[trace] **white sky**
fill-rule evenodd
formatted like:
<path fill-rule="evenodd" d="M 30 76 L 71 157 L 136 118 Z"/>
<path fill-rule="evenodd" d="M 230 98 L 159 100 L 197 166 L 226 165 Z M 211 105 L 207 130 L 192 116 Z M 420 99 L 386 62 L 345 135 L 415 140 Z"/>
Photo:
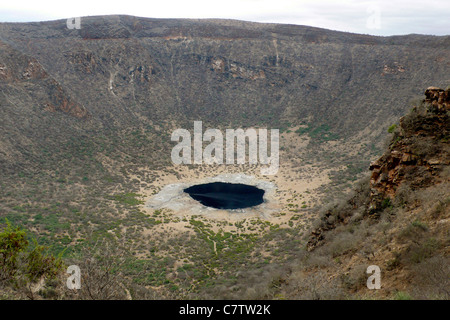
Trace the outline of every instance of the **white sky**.
<path fill-rule="evenodd" d="M 71 0 L 0 0 L 0 22 L 21 22 L 50 20 L 73 17 L 112 14 L 125 14 L 143 17 L 162 18 L 216 18 L 235 19 L 259 22 L 286 23 L 319 27 L 335 30 L 377 35 L 396 35 L 413 33 L 441 35 L 450 35 L 450 0 L 411 0 L 407 1 L 395 0 L 374 0 L 370 1 L 346 0 L 335 1 L 329 0 L 213 0 L 125 0 L 117 1 Z"/>

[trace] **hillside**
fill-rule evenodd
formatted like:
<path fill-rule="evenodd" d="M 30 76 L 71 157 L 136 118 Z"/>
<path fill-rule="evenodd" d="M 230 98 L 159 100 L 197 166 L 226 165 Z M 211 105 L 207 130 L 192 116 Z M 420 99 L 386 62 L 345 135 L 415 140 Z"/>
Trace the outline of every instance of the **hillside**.
<path fill-rule="evenodd" d="M 431 84 L 445 88 L 450 80 L 450 37 L 415 35 L 383 37 L 345 33 L 303 26 L 252 23 L 230 20 L 151 19 L 126 16 L 81 17 L 81 29 L 68 29 L 65 20 L 30 23 L 0 23 L 0 220 L 23 228 L 54 254 L 62 252 L 65 262 L 103 271 L 106 257 L 112 257 L 115 291 L 98 293 L 94 297 L 171 298 L 304 298 L 292 284 L 317 271 L 337 280 L 345 268 L 356 273 L 366 261 L 355 253 L 368 246 L 364 232 L 387 243 L 376 245 L 376 250 L 385 251 L 388 242 L 396 245 L 392 252 L 400 255 L 393 270 L 399 275 L 392 288 L 406 290 L 411 272 L 404 250 L 412 250 L 409 235 L 397 243 L 397 234 L 409 222 L 417 226 L 422 238 L 415 242 L 419 249 L 431 243 L 434 250 L 416 265 L 444 255 L 447 206 L 448 156 L 448 105 L 432 95 L 449 91 L 428 89 L 426 102 L 422 103 L 423 90 Z M 275 176 L 262 176 L 257 165 L 174 165 L 171 161 L 171 133 L 178 128 L 193 129 L 193 121 L 203 121 L 203 128 L 280 128 L 280 170 Z M 235 174 L 245 175 L 276 186 L 269 208 L 238 213 L 192 213 L 185 207 L 174 209 L 154 208 L 148 205 L 166 187 L 178 183 L 192 183 Z M 360 196 L 327 212 L 323 207 L 337 199 L 343 199 L 357 186 Z M 395 135 L 389 149 L 380 159 L 389 129 Z M 309 234 L 322 210 L 328 222 Z M 355 183 L 366 175 L 369 165 L 373 173 L 371 185 Z M 43 292 L 58 291 L 59 297 L 73 297 L 62 289 L 45 286 Z M 361 286 L 350 286 L 354 298 L 365 297 Z M 390 126 L 414 106 L 418 114 L 409 114 L 396 126 Z M 397 257 L 380 255 L 376 263 Z M 349 296 L 347 290 L 326 297 Z M 391 292 L 382 291 L 381 297 L 392 297 Z M 425 106 L 437 104 L 435 112 Z M 336 250 L 331 259 L 327 250 Z"/>
<path fill-rule="evenodd" d="M 322 276 L 315 285 L 322 288 L 317 293 L 319 298 L 330 297 L 333 293 L 333 285 L 339 284 L 341 289 L 340 294 L 351 292 L 360 295 L 367 294 L 366 281 L 368 276 L 365 272 L 369 265 L 377 265 L 381 268 L 383 276 L 382 287 L 377 297 L 419 299 L 450 299 L 449 284 L 450 266 L 449 262 L 450 198 L 450 174 L 449 170 L 450 160 L 449 131 L 450 89 L 445 90 L 430 86 L 425 92 L 426 98 L 389 129 L 393 134 L 388 147 L 384 154 L 370 165 L 371 174 L 370 181 L 362 180 L 352 197 L 323 211 L 319 226 L 313 230 L 307 246 L 310 256 L 304 259 L 308 266 L 297 273 L 321 272 Z"/>
<path fill-rule="evenodd" d="M 57 151 L 72 139 L 82 139 L 85 132 L 90 136 L 104 136 L 107 143 L 114 143 L 111 136 L 131 128 L 150 136 L 157 126 L 169 131 L 174 127 L 191 127 L 194 120 L 201 120 L 212 127 L 241 127 L 260 126 L 284 129 L 303 127 L 302 132 L 327 139 L 352 138 L 367 145 L 362 151 L 368 151 L 385 132 L 384 128 L 407 110 L 405 106 L 412 97 L 418 97 L 430 83 L 443 87 L 448 83 L 450 38 L 420 35 L 381 37 L 351 34 L 301 26 L 251 23 L 236 21 L 208 20 L 172 20 L 148 19 L 126 16 L 102 16 L 98 17 L 83 17 L 81 30 L 68 29 L 65 20 L 36 23 L 1 23 L 0 30 L 3 57 L 2 66 L 2 161 L 9 167 L 25 162 L 31 167 L 35 162 L 18 150 L 33 146 L 32 156 L 49 160 L 42 149 L 51 148 Z M 152 159 L 152 144 L 145 143 L 143 153 Z M 25 117 L 35 125 L 31 128 L 25 120 L 17 121 L 17 116 Z M 168 162 L 168 155 L 162 154 L 158 156 Z M 101 142 L 90 139 L 95 145 Z"/>

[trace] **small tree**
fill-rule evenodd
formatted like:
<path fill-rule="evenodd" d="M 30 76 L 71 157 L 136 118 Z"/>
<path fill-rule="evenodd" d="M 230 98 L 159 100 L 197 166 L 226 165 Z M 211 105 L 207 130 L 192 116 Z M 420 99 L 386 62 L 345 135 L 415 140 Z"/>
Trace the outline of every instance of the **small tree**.
<path fill-rule="evenodd" d="M 391 125 L 388 129 L 388 133 L 393 133 L 397 127 L 397 126 L 398 125 L 395 124 Z"/>
<path fill-rule="evenodd" d="M 6 219 L 6 228 L 0 234 L 0 281 L 18 294 L 24 293 L 29 299 L 34 299 L 34 294 L 33 285 L 44 279 L 52 279 L 62 272 L 63 268 L 63 264 L 61 256 L 55 257 L 47 252 L 44 246 L 38 245 L 37 241 L 33 239 L 32 247 L 27 239 L 26 231 L 18 227 L 13 227 Z"/>
<path fill-rule="evenodd" d="M 4 231 L 0 233 L 0 280 L 6 280 L 14 278 L 18 270 L 19 255 L 26 249 L 29 243 L 26 237 L 26 232 L 18 227 L 13 228 L 7 219 L 6 221 L 7 226 Z"/>

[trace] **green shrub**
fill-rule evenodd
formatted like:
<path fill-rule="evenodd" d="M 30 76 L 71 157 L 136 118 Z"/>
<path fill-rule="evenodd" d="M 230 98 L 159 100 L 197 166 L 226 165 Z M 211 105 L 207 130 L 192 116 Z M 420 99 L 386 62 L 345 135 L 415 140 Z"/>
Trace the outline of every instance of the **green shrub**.
<path fill-rule="evenodd" d="M 119 194 L 111 196 L 111 199 L 116 201 L 122 204 L 128 205 L 132 206 L 142 204 L 145 202 L 143 201 L 135 198 L 139 196 L 139 195 L 135 193 L 122 193 L 120 194 Z"/>
<path fill-rule="evenodd" d="M 385 198 L 385 200 L 384 198 L 381 204 L 381 208 L 384 209 L 388 208 L 392 208 L 392 204 L 390 199 L 389 198 Z"/>
<path fill-rule="evenodd" d="M 26 232 L 22 230 L 18 227 L 12 227 L 8 220 L 5 221 L 7 225 L 4 231 L 0 233 L 0 278 L 4 279 L 14 277 L 17 271 L 18 266 L 19 262 L 19 255 L 26 249 L 28 245 L 28 241 L 26 238 Z"/>
<path fill-rule="evenodd" d="M 395 269 L 399 267 L 401 264 L 401 254 L 397 253 L 395 255 L 394 253 L 394 258 L 387 261 L 386 264 L 386 270 L 390 271 Z"/>
<path fill-rule="evenodd" d="M 429 238 L 422 244 L 418 246 L 412 246 L 410 251 L 409 254 L 410 260 L 414 263 L 419 263 L 433 256 L 439 248 L 440 244 L 438 240 L 434 238 Z"/>
<path fill-rule="evenodd" d="M 418 220 L 415 220 L 403 229 L 399 234 L 400 238 L 409 239 L 419 239 L 422 237 L 423 233 L 427 231 L 428 230 L 428 226 Z"/>
<path fill-rule="evenodd" d="M 424 231 L 427 231 L 428 230 L 428 226 L 427 225 L 423 223 L 418 220 L 416 220 L 411 223 L 412 226 L 420 229 Z"/>
<path fill-rule="evenodd" d="M 14 227 L 6 220 L 7 226 L 0 234 L 0 279 L 12 281 L 16 279 L 16 283 L 22 283 L 26 285 L 30 282 L 32 283 L 38 281 L 43 277 L 49 279 L 53 278 L 62 270 L 63 266 L 61 255 L 57 257 L 47 253 L 45 247 L 37 244 L 36 240 L 33 239 L 33 245 L 30 247 L 26 232 L 19 227 Z"/>
<path fill-rule="evenodd" d="M 410 295 L 407 293 L 402 291 L 398 291 L 398 293 L 397 291 L 394 297 L 395 300 L 410 300 L 412 299 L 411 295 Z"/>
<path fill-rule="evenodd" d="M 398 125 L 395 124 L 391 125 L 388 129 L 388 133 L 393 133 L 397 127 L 397 126 Z"/>

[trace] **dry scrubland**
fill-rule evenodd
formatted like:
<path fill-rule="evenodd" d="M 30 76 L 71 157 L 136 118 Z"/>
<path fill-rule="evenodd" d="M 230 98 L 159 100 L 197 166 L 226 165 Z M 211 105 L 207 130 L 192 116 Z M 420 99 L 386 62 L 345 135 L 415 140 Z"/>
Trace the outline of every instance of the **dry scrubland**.
<path fill-rule="evenodd" d="M 402 187 L 397 198 L 380 212 L 377 219 L 366 219 L 364 211 L 370 199 L 368 177 L 355 184 L 351 181 L 342 181 L 340 185 L 353 185 L 350 195 L 342 195 L 335 205 L 321 206 L 333 181 L 319 166 L 297 169 L 297 158 L 290 165 L 284 160 L 277 176 L 258 177 L 276 183 L 279 211 L 264 219 L 256 214 L 246 217 L 229 213 L 206 215 L 185 214 L 168 210 L 149 210 L 144 203 L 167 184 L 200 179 L 214 174 L 244 172 L 257 175 L 260 168 L 180 166 L 158 171 L 143 167 L 103 185 L 101 190 L 89 178 L 77 183 L 56 181 L 31 188 L 27 176 L 21 177 L 26 183 L 18 183 L 3 201 L 3 205 L 13 202 L 11 195 L 19 193 L 26 204 L 12 206 L 7 217 L 13 224 L 22 226 L 42 244 L 49 246 L 53 255 L 65 250 L 63 260 L 65 264 L 76 264 L 86 271 L 83 289 L 76 294 L 64 288 L 65 276 L 29 287 L 21 287 L 3 290 L 3 298 L 34 298 L 97 299 L 129 298 L 138 299 L 192 298 L 307 299 L 379 299 L 448 298 L 448 284 L 442 281 L 448 273 L 448 232 L 449 215 L 448 182 L 413 191 L 406 185 Z M 339 221 L 339 217 L 349 217 L 347 222 L 328 232 L 323 245 L 311 251 L 306 250 L 312 230 L 322 223 L 324 215 L 329 222 Z M 369 291 L 365 285 L 367 265 L 379 265 L 382 269 L 382 290 Z M 42 206 L 41 195 L 61 200 L 56 205 Z M 289 148 L 289 141 L 298 144 L 292 133 L 283 146 Z M 449 171 L 444 169 L 440 174 L 443 181 L 448 181 Z M 281 159 L 287 158 L 283 151 Z"/>
<path fill-rule="evenodd" d="M 82 30 L 68 30 L 65 20 L 25 24 L 0 23 L 0 220 L 3 239 L 16 239 L 22 251 L 16 255 L 0 253 L 6 262 L 0 268 L 0 297 L 6 299 L 220 298 L 286 299 L 448 298 L 448 262 L 448 169 L 433 173 L 441 182 L 419 188 L 402 186 L 396 198 L 383 203 L 376 217 L 369 218 L 365 212 L 371 198 L 368 182 L 355 183 L 367 176 L 370 163 L 382 154 L 389 127 L 411 109 L 410 99 L 422 96 L 424 88 L 431 84 L 446 87 L 449 73 L 449 38 L 415 35 L 396 37 L 373 37 L 299 26 L 246 23 L 240 21 L 147 19 L 128 16 L 84 17 Z M 192 129 L 193 121 L 203 121 L 204 128 L 280 128 L 280 169 L 278 175 L 263 177 L 256 166 L 173 166 L 170 160 L 171 134 L 176 128 Z M 245 173 L 276 184 L 276 211 L 264 217 L 256 213 L 245 217 L 224 212 L 209 216 L 146 208 L 144 203 L 168 184 L 196 180 L 224 173 Z M 63 265 L 78 264 L 84 276 L 82 290 L 77 293 L 66 290 Z M 382 268 L 382 290 L 370 291 L 364 286 L 366 265 L 377 264 Z M 419 158 L 442 149 L 448 141 L 448 134 L 436 140 L 416 140 Z M 310 250 L 311 231 L 331 226 L 316 249 Z M 401 138 L 394 129 L 394 142 Z M 7 228 L 6 219 L 15 227 Z"/>
<path fill-rule="evenodd" d="M 64 260 L 66 264 L 75 263 L 90 270 L 94 267 L 85 266 L 86 256 L 97 253 L 100 265 L 108 260 L 103 249 L 103 241 L 111 242 L 111 256 L 120 257 L 119 270 L 124 276 L 117 277 L 117 282 L 124 283 L 134 298 L 150 297 L 159 298 L 201 298 L 250 297 L 252 293 L 246 291 L 249 284 L 237 277 L 250 267 L 259 275 L 252 278 L 258 286 L 262 278 L 267 280 L 274 273 L 282 275 L 285 262 L 294 259 L 296 252 L 303 250 L 309 229 L 318 214 L 313 210 L 323 195 L 320 190 L 330 182 L 329 169 L 308 165 L 298 168 L 299 157 L 290 165 L 285 151 L 281 151 L 281 171 L 275 176 L 259 176 L 259 166 L 179 166 L 156 170 L 149 167 L 140 167 L 129 173 L 116 167 L 104 157 L 103 162 L 108 169 L 101 184 L 88 174 L 76 182 L 59 178 L 49 182 L 47 177 L 40 183 L 25 174 L 17 179 L 20 183 L 2 185 L 8 191 L 2 201 L 3 206 L 9 208 L 5 217 L 13 224 L 22 226 L 43 245 L 49 246 L 51 254 L 57 254 L 64 250 Z M 145 202 L 168 184 L 186 181 L 190 182 L 224 173 L 243 173 L 273 182 L 278 186 L 275 196 L 277 210 L 268 217 L 255 214 L 250 215 L 224 212 L 207 215 L 184 214 L 182 210 L 175 212 L 168 210 L 151 210 L 145 207 Z M 51 283 L 35 290 L 33 297 L 47 297 L 46 290 L 55 291 L 55 297 L 73 297 L 67 292 L 60 293 L 62 282 Z M 280 141 L 285 146 L 296 148 L 298 133 L 290 133 Z M 56 205 L 43 205 L 44 200 L 50 203 L 58 198 Z M 119 289 L 115 294 L 126 294 L 127 290 Z M 110 284 L 116 289 L 125 285 Z M 307 154 L 305 150 L 295 149 L 300 153 Z M 310 141 L 306 135 L 301 140 Z M 58 283 L 58 289 L 50 287 Z M 4 298 L 16 296 L 5 294 Z"/>

